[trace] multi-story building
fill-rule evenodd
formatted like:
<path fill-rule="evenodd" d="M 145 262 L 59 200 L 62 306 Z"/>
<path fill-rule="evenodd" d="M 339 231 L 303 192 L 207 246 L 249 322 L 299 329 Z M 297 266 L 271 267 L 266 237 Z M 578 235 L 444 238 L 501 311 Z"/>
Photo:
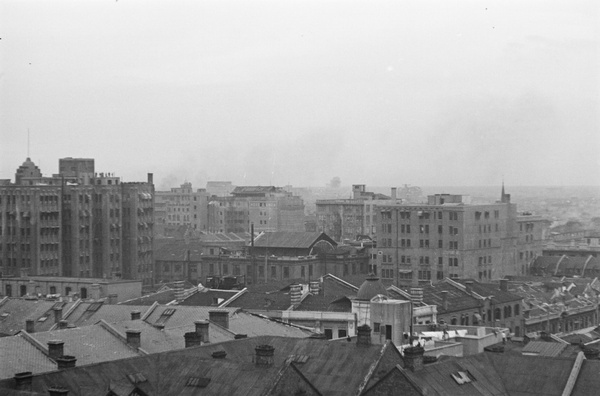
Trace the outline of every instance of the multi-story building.
<path fill-rule="evenodd" d="M 59 160 L 59 173 L 45 178 L 29 157 L 17 171 L 14 185 L 8 179 L 0 182 L 0 268 L 3 275 L 34 275 L 106 278 L 142 279 L 147 283 L 151 279 L 154 190 L 151 173 L 145 183 L 121 183 L 119 178 L 111 174 L 94 173 L 94 159 L 76 158 L 65 158 Z"/>
<path fill-rule="evenodd" d="M 340 199 L 316 200 L 317 226 L 317 230 L 329 234 L 335 241 L 352 240 L 356 240 L 358 236 L 366 235 L 372 238 L 376 236 L 377 229 L 375 225 L 376 214 L 375 209 L 376 204 L 382 202 L 389 202 L 390 198 L 384 195 L 367 192 L 365 185 L 353 185 L 352 190 L 353 194 L 352 198 L 346 199 Z M 395 200 L 396 189 L 392 188 L 392 199 Z"/>
<path fill-rule="evenodd" d="M 248 232 L 252 223 L 257 232 L 270 232 L 281 231 L 304 232 L 304 204 L 302 199 L 278 187 L 270 186 L 241 186 L 234 189 L 229 197 L 212 197 L 208 206 L 209 232 Z"/>
<path fill-rule="evenodd" d="M 525 227 L 526 238 L 522 245 L 519 241 L 519 224 L 535 224 L 529 220 L 518 221 L 516 205 L 510 202 L 510 195 L 504 193 L 504 188 L 499 202 L 487 204 L 471 204 L 468 196 L 441 194 L 429 196 L 427 204 L 418 205 L 389 202 L 377 204 L 378 215 L 377 220 L 377 258 L 373 266 L 376 271 L 380 271 L 381 277 L 394 279 L 398 283 L 413 283 L 438 281 L 447 278 L 473 278 L 481 281 L 502 278 L 506 275 L 522 274 L 526 269 L 518 259 L 519 251 L 528 251 L 535 256 L 541 248 L 535 229 Z"/>
<path fill-rule="evenodd" d="M 194 191 L 190 182 L 185 182 L 180 187 L 171 189 L 171 191 L 156 191 L 155 203 L 160 210 L 156 212 L 156 222 L 159 226 L 157 231 L 163 234 L 168 234 L 175 229 L 182 226 L 187 226 L 194 230 L 203 231 L 208 231 L 208 209 L 209 195 L 205 189 L 198 189 Z"/>

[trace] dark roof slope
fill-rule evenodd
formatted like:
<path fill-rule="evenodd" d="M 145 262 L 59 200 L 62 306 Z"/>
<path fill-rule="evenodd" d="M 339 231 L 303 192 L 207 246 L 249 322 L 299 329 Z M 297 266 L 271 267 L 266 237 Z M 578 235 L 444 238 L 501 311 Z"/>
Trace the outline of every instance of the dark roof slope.
<path fill-rule="evenodd" d="M 53 307 L 62 307 L 63 313 L 73 306 L 73 302 L 64 302 L 40 300 L 29 300 L 17 298 L 6 298 L 0 307 L 0 336 L 13 335 L 26 327 L 26 320 L 34 320 L 35 331 L 48 331 L 55 323 Z"/>

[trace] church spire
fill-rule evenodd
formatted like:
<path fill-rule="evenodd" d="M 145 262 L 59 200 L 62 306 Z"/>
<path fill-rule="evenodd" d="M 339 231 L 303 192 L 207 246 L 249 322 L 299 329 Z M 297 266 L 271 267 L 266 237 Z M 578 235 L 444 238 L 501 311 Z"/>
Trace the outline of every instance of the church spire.
<path fill-rule="evenodd" d="M 503 203 L 510 203 L 510 194 L 506 194 L 505 191 L 504 181 L 503 179 L 502 184 L 501 198 L 500 202 Z"/>

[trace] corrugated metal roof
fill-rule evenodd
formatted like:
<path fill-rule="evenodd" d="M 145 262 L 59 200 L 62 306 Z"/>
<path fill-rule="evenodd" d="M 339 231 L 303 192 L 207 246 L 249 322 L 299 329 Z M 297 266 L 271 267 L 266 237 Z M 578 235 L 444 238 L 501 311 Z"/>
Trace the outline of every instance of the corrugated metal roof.
<path fill-rule="evenodd" d="M 291 248 L 303 248 L 308 249 L 320 239 L 324 239 L 336 246 L 336 243 L 323 233 L 319 232 L 265 232 L 255 239 L 254 244 L 255 247 Z"/>

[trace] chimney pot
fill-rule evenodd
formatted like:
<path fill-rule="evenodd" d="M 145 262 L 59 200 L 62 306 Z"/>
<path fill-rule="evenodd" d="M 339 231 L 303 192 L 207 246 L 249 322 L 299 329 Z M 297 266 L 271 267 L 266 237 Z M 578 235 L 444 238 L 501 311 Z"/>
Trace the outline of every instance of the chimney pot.
<path fill-rule="evenodd" d="M 370 346 L 371 344 L 371 327 L 366 324 L 363 325 L 358 327 L 357 330 L 357 346 Z"/>
<path fill-rule="evenodd" d="M 260 345 L 255 348 L 256 356 L 256 365 L 263 366 L 269 366 L 273 364 L 274 360 L 274 347 L 270 345 Z"/>
<path fill-rule="evenodd" d="M 441 291 L 442 297 L 442 306 L 443 310 L 447 311 L 448 309 L 448 291 Z"/>
<path fill-rule="evenodd" d="M 227 329 L 229 328 L 229 313 L 228 311 L 224 311 L 212 310 L 214 311 L 209 311 L 209 320 L 214 323 L 219 325 L 224 328 Z"/>
<path fill-rule="evenodd" d="M 51 359 L 55 360 L 60 357 L 64 355 L 64 342 L 61 340 L 50 340 L 47 342 L 48 348 L 48 354 Z"/>
<path fill-rule="evenodd" d="M 59 370 L 70 368 L 75 368 L 77 359 L 73 356 L 68 355 L 64 355 L 62 356 L 57 358 L 56 360 L 58 367 Z"/>
<path fill-rule="evenodd" d="M 131 312 L 131 320 L 137 320 L 141 319 L 141 312 L 137 310 Z"/>
<path fill-rule="evenodd" d="M 29 319 L 27 320 L 26 321 L 26 332 L 31 334 L 35 332 L 35 320 Z"/>
<path fill-rule="evenodd" d="M 56 307 L 54 309 L 53 307 L 55 323 L 58 324 L 62 319 L 62 308 Z"/>
<path fill-rule="evenodd" d="M 16 383 L 16 389 L 20 390 L 24 390 L 31 387 L 33 374 L 31 373 L 33 372 L 22 372 L 14 374 L 14 379 Z"/>
<path fill-rule="evenodd" d="M 58 326 L 59 329 L 64 329 L 68 328 L 68 326 L 69 324 L 67 320 L 60 320 Z"/>
<path fill-rule="evenodd" d="M 424 348 L 420 346 L 413 346 L 411 347 L 404 348 L 404 361 L 406 368 L 407 368 L 414 372 L 423 369 L 423 364 Z"/>
<path fill-rule="evenodd" d="M 200 337 L 201 335 L 201 341 L 205 343 L 209 342 L 209 328 L 210 322 L 206 321 L 207 320 L 203 320 L 201 321 L 195 321 L 195 326 L 196 332 Z"/>
<path fill-rule="evenodd" d="M 300 305 L 302 297 L 301 286 L 302 285 L 296 284 L 290 286 L 290 298 L 291 304 L 294 308 Z"/>
<path fill-rule="evenodd" d="M 223 359 L 225 358 L 227 354 L 226 351 L 222 350 L 220 351 L 216 351 L 212 353 L 212 357 L 216 359 Z"/>
<path fill-rule="evenodd" d="M 118 300 L 118 294 L 109 294 L 108 297 L 108 304 L 113 305 L 117 304 Z"/>
<path fill-rule="evenodd" d="M 141 332 L 140 330 L 130 329 L 131 330 L 126 330 L 126 340 L 127 344 L 136 349 L 140 348 L 141 344 Z"/>

